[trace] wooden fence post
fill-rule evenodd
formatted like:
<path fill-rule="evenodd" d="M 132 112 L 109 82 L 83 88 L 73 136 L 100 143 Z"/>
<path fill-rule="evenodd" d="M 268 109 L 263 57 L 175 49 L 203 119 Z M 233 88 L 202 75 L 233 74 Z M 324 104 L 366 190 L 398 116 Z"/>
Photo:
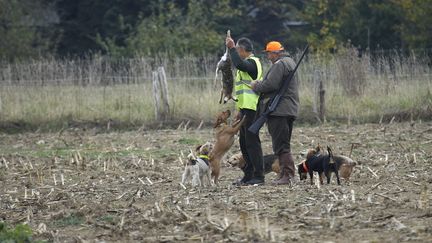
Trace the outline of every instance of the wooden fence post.
<path fill-rule="evenodd" d="M 163 108 L 163 114 L 162 118 L 164 119 L 168 118 L 168 117 L 170 113 L 169 101 L 168 94 L 168 86 L 166 74 L 163 66 L 162 66 L 158 68 L 159 79 L 161 90 L 161 96 Z"/>
<path fill-rule="evenodd" d="M 326 122 L 325 115 L 325 92 L 324 85 L 322 79 L 320 80 L 319 89 L 319 95 L 320 105 L 319 116 L 322 122 Z"/>
<path fill-rule="evenodd" d="M 168 94 L 168 85 L 166 75 L 164 68 L 165 67 L 158 67 L 157 70 L 152 72 L 153 90 L 153 95 L 155 106 L 155 119 L 159 121 L 167 119 L 170 113 Z"/>
<path fill-rule="evenodd" d="M 319 120 L 320 124 L 325 122 L 325 91 L 324 84 L 322 78 L 321 73 L 319 70 L 315 70 L 314 75 L 314 90 L 313 95 L 314 93 L 313 106 L 313 111 L 317 116 L 315 117 Z"/>
<path fill-rule="evenodd" d="M 159 96 L 160 90 L 158 78 L 158 73 L 155 71 L 153 71 L 152 74 L 153 93 L 154 104 L 155 112 L 155 119 L 158 120 L 160 119 L 160 100 Z"/>

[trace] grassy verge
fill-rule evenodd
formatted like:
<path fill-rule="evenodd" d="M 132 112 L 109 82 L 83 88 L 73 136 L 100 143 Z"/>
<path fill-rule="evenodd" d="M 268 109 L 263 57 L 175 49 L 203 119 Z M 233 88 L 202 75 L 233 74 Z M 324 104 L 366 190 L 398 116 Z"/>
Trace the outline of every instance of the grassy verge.
<path fill-rule="evenodd" d="M 30 90 L 26 87 L 14 87 L 0 88 L 0 95 L 3 100 L 12 101 L 3 104 L 0 119 L 0 123 L 9 124 L 9 128 L 13 128 L 15 123 L 18 129 L 24 125 L 31 127 L 58 128 L 67 127 L 77 123 L 85 123 L 104 126 L 110 121 L 117 127 L 127 126 L 136 127 L 155 124 L 152 94 L 148 85 L 125 85 L 110 87 L 91 87 L 85 88 L 77 86 L 63 87 L 37 87 Z M 336 88 L 326 87 L 326 121 L 333 121 L 359 123 L 370 122 L 378 122 L 383 119 L 387 120 L 395 116 L 397 120 L 420 119 L 427 119 L 432 110 L 431 84 L 417 85 L 403 84 L 394 88 L 391 93 L 386 94 L 377 92 L 371 87 L 369 92 L 361 96 L 351 96 Z M 197 88 L 176 86 L 171 89 L 170 94 L 171 119 L 165 123 L 175 126 L 182 121 L 192 120 L 196 126 L 201 120 L 208 124 L 212 122 L 216 113 L 224 109 L 234 109 L 233 103 L 222 105 L 218 104 L 217 92 L 209 87 L 203 90 Z M 314 97 L 309 91 L 307 86 L 303 85 L 300 93 L 301 105 L 300 121 L 312 123 L 316 121 L 313 106 Z"/>
<path fill-rule="evenodd" d="M 9 69 L 3 69 L 3 83 L 0 87 L 0 131 L 19 131 L 23 129 L 58 129 L 79 125 L 107 127 L 108 122 L 112 128 L 129 128 L 144 127 L 148 128 L 169 127 L 176 127 L 183 121 L 191 121 L 190 125 L 198 125 L 202 120 L 207 126 L 212 123 L 217 112 L 226 109 L 234 110 L 234 102 L 223 105 L 218 104 L 220 87 L 214 88 L 212 79 L 215 62 L 209 61 L 200 64 L 196 59 L 192 64 L 186 58 L 184 66 L 180 61 L 171 64 L 167 68 L 168 82 L 170 114 L 167 120 L 162 123 L 155 120 L 155 115 L 152 82 L 147 77 L 151 76 L 151 67 L 145 62 L 136 61 L 128 66 L 125 79 L 118 83 L 114 82 L 111 75 L 118 75 L 109 68 L 109 73 L 95 60 L 82 67 L 73 62 L 64 64 L 42 63 L 21 64 Z M 346 53 L 326 58 L 311 56 L 304 62 L 299 70 L 301 111 L 298 122 L 315 123 L 317 106 L 317 84 L 322 80 L 326 93 L 326 121 L 357 123 L 417 119 L 430 119 L 432 112 L 432 72 L 427 60 L 409 57 L 378 58 L 366 57 L 360 59 L 349 49 Z M 46 80 L 44 79 L 79 80 L 74 83 L 64 83 L 34 82 L 23 86 L 23 81 L 14 83 L 13 77 L 25 79 Z M 64 74 L 63 70 L 71 68 L 76 71 Z M 89 66 L 83 76 L 81 70 L 85 68 Z M 46 67 L 52 67 L 47 71 L 41 71 Z"/>

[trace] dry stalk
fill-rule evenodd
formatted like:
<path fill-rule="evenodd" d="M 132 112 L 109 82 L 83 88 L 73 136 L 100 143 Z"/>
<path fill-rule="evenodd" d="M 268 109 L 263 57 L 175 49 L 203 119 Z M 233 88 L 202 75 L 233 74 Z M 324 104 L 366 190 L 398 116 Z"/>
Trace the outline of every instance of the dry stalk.
<path fill-rule="evenodd" d="M 367 198 L 367 202 L 370 203 L 372 203 L 372 198 L 371 194 L 368 194 Z"/>
<path fill-rule="evenodd" d="M 318 190 L 319 189 L 320 189 L 321 186 L 319 178 L 319 175 L 315 177 L 315 184 Z"/>
<path fill-rule="evenodd" d="M 147 185 L 146 184 L 142 179 L 138 177 L 138 179 L 143 185 Z"/>
<path fill-rule="evenodd" d="M 384 198 L 389 199 L 396 202 L 398 201 L 395 199 L 380 193 L 374 193 L 374 194 Z"/>
<path fill-rule="evenodd" d="M 357 213 L 358 212 L 353 212 L 352 214 L 346 215 L 346 214 L 342 216 L 336 216 L 333 218 L 343 219 L 350 218 L 354 217 Z"/>
<path fill-rule="evenodd" d="M 202 119 L 198 127 L 197 126 L 197 130 L 200 130 L 202 127 L 204 123 L 204 122 Z"/>
<path fill-rule="evenodd" d="M 184 131 L 188 130 L 188 127 L 191 121 L 189 119 L 186 124 L 185 124 L 183 129 Z"/>
<path fill-rule="evenodd" d="M 378 183 L 374 185 L 370 188 L 363 193 L 366 194 L 371 191 L 378 187 L 380 184 L 381 186 L 381 182 Z"/>
<path fill-rule="evenodd" d="M 180 130 L 182 127 L 184 123 L 184 121 L 182 121 L 177 128 L 177 130 Z"/>
<path fill-rule="evenodd" d="M 123 196 L 127 194 L 127 192 L 124 192 L 124 193 L 117 197 L 116 200 L 118 200 L 122 198 Z"/>
<path fill-rule="evenodd" d="M 428 189 L 426 184 L 424 184 L 422 188 L 418 202 L 418 208 L 423 209 L 427 208 L 429 205 L 429 196 Z"/>
<path fill-rule="evenodd" d="M 28 207 L 27 208 L 27 223 L 30 223 L 31 222 L 32 214 L 33 216 L 33 211 L 31 206 L 30 206 Z"/>
<path fill-rule="evenodd" d="M 348 156 L 349 157 L 351 157 L 353 150 L 355 147 L 356 146 L 362 145 L 359 143 L 351 143 L 351 147 L 350 152 Z"/>
<path fill-rule="evenodd" d="M 224 214 L 224 221 L 225 227 L 228 227 L 229 225 L 229 220 L 227 216 L 227 212 L 225 209 Z"/>
<path fill-rule="evenodd" d="M 333 208 L 334 204 L 332 203 L 330 204 L 328 204 L 327 211 L 327 213 L 330 213 Z"/>
<path fill-rule="evenodd" d="M 2 157 L 2 160 L 4 164 L 6 169 L 9 169 L 8 164 L 8 163 L 4 157 Z"/>
<path fill-rule="evenodd" d="M 260 237 L 263 237 L 263 232 L 261 232 L 265 229 L 264 228 L 262 229 L 260 220 L 257 212 L 255 213 L 255 217 L 252 218 L 253 221 L 252 222 L 253 227 L 254 227 L 256 232 L 257 232 Z"/>
<path fill-rule="evenodd" d="M 367 169 L 371 172 L 374 177 L 379 178 L 379 176 L 368 166 L 367 165 Z"/>
<path fill-rule="evenodd" d="M 329 190 L 328 190 L 330 194 L 334 197 L 335 201 L 339 201 L 339 200 L 336 194 L 333 192 Z"/>
<path fill-rule="evenodd" d="M 155 205 L 157 212 L 161 212 L 161 209 L 159 205 L 159 202 L 155 202 Z"/>
<path fill-rule="evenodd" d="M 410 162 L 408 156 L 408 154 L 404 154 L 404 157 L 407 163 L 409 163 Z"/>
<path fill-rule="evenodd" d="M 119 226 L 119 230 L 122 231 L 123 229 L 124 224 L 125 220 L 125 213 L 127 212 L 123 212 Z"/>
<path fill-rule="evenodd" d="M 243 227 L 243 231 L 246 235 L 247 234 L 249 230 L 248 231 L 247 218 L 247 212 L 245 211 L 241 211 L 240 213 L 240 217 L 241 223 Z"/>

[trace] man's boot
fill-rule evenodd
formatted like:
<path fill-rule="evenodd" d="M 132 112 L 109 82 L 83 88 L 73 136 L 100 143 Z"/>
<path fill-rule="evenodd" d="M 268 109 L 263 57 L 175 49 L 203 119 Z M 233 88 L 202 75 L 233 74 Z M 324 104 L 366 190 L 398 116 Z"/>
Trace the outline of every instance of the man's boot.
<path fill-rule="evenodd" d="M 263 174 L 263 169 L 256 169 L 256 172 L 255 170 L 253 178 L 245 182 L 246 185 L 261 185 L 265 183 L 264 172 Z"/>
<path fill-rule="evenodd" d="M 294 160 L 291 154 L 292 153 L 283 153 L 279 155 L 280 171 L 280 178 L 274 181 L 273 180 L 273 184 L 278 185 L 291 185 L 293 178 L 294 180 L 295 173 L 295 169 Z"/>
<path fill-rule="evenodd" d="M 245 183 L 253 178 L 253 167 L 249 164 L 247 162 L 244 168 L 242 168 L 244 175 L 243 177 L 236 180 L 231 184 L 233 185 L 240 186 L 245 184 Z"/>

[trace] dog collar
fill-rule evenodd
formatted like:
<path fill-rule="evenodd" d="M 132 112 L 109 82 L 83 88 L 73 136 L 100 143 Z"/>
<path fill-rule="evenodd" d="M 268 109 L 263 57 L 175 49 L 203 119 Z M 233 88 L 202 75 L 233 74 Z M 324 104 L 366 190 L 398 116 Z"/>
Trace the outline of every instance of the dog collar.
<path fill-rule="evenodd" d="M 209 156 L 207 155 L 199 155 L 199 158 L 206 159 L 208 160 L 209 158 Z"/>
<path fill-rule="evenodd" d="M 304 168 L 305 172 L 308 172 L 308 168 L 305 161 L 304 163 L 303 161 L 302 166 L 303 164 L 303 170 Z"/>

